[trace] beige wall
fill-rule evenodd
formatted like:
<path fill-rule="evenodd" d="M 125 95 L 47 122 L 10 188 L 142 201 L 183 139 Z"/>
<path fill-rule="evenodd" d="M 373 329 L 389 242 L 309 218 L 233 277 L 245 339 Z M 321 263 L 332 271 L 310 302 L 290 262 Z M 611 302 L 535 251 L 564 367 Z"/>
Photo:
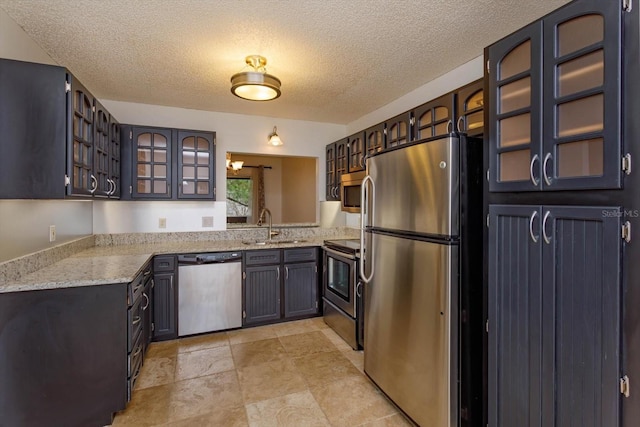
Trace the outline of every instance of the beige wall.
<path fill-rule="evenodd" d="M 306 183 L 315 179 L 318 160 L 311 158 L 283 158 L 282 165 L 282 210 L 283 214 L 282 219 L 282 223 L 303 223 L 316 222 L 316 214 L 318 194 L 309 187 Z"/>

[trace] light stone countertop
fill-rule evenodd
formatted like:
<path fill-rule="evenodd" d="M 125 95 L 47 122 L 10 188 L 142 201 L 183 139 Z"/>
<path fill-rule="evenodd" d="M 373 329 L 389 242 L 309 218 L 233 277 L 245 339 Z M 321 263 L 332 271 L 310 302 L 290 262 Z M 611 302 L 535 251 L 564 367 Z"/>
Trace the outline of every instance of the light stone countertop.
<path fill-rule="evenodd" d="M 154 255 L 249 250 L 255 250 L 321 246 L 325 239 L 353 238 L 352 234 L 335 236 L 313 236 L 294 243 L 275 243 L 263 245 L 246 244 L 241 240 L 181 241 L 105 246 L 95 246 L 81 251 L 59 261 L 16 279 L 0 283 L 0 293 L 89 286 L 131 282 L 142 268 Z"/>

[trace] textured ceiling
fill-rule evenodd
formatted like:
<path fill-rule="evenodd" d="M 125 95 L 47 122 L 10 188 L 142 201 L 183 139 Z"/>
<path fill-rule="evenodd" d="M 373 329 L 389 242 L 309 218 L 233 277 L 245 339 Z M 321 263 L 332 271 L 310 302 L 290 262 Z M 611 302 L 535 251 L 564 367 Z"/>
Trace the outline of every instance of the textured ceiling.
<path fill-rule="evenodd" d="M 254 0 L 0 0 L 0 5 L 56 62 L 72 71 L 98 98 L 206 110 L 336 123 L 348 123 L 419 87 L 452 69 L 482 54 L 484 47 L 567 2 L 563 0 L 467 0 L 457 1 L 431 0 L 300 0 L 296 1 Z M 244 68 L 244 57 L 251 54 L 266 56 L 268 72 L 282 80 L 282 96 L 274 101 L 259 103 L 239 99 L 230 94 L 230 76 Z"/>

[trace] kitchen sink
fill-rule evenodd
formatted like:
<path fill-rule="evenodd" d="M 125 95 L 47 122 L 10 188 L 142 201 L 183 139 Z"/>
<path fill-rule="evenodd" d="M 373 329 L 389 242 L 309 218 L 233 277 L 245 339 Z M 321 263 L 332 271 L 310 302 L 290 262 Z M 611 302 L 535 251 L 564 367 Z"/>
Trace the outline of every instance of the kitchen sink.
<path fill-rule="evenodd" d="M 284 240 L 278 239 L 276 240 L 269 240 L 271 241 L 263 240 L 243 241 L 243 244 L 252 245 L 259 245 L 288 244 L 303 243 L 307 241 L 305 240 L 300 239 L 290 240 Z"/>

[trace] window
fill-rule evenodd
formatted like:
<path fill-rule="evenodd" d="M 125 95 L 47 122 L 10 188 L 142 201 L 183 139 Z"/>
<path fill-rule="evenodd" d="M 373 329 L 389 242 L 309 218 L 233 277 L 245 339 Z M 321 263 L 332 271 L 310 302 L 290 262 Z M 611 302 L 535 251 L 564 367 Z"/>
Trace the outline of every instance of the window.
<path fill-rule="evenodd" d="M 248 218 L 252 218 L 253 196 L 253 182 L 251 178 L 243 177 L 227 177 L 227 222 L 231 222 L 244 223 L 248 222 Z"/>

